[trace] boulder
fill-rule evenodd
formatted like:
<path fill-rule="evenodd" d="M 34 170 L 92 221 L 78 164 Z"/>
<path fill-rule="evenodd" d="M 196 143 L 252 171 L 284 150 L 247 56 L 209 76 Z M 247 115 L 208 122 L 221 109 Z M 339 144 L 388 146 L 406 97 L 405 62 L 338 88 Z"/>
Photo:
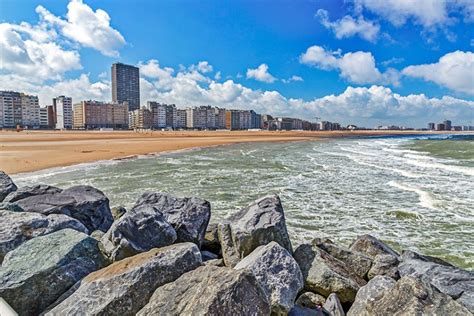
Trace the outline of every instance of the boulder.
<path fill-rule="evenodd" d="M 114 220 L 118 220 L 121 217 L 126 213 L 126 209 L 123 207 L 121 206 L 111 207 L 111 213 Z"/>
<path fill-rule="evenodd" d="M 327 298 L 323 306 L 324 309 L 332 316 L 345 316 L 345 313 L 343 309 L 340 301 L 335 293 L 331 293 Z"/>
<path fill-rule="evenodd" d="M 321 307 L 311 308 L 295 305 L 289 313 L 288 316 L 330 316 L 330 314 Z"/>
<path fill-rule="evenodd" d="M 463 270 L 452 265 L 440 259 L 428 256 L 421 255 L 411 251 L 405 251 L 402 256 L 398 269 L 401 276 L 410 276 L 419 277 L 429 282 L 444 294 L 448 295 L 469 309 L 474 314 L 474 271 Z"/>
<path fill-rule="evenodd" d="M 18 189 L 17 188 L 17 187 L 12 180 L 5 172 L 1 171 L 0 172 L 0 202 L 2 202 L 8 194 Z"/>
<path fill-rule="evenodd" d="M 45 315 L 133 315 L 141 309 L 149 300 L 156 288 L 177 279 L 181 275 L 196 268 L 202 264 L 199 249 L 192 243 L 181 243 L 161 248 L 156 248 L 144 253 L 118 261 L 107 267 L 90 274 L 75 286 L 68 297 L 55 303 Z"/>
<path fill-rule="evenodd" d="M 35 213 L 13 212 L 4 210 L 0 210 L 0 263 L 2 262 L 5 255 L 10 251 L 16 248 L 26 241 L 33 238 L 51 233 L 61 229 L 70 228 L 87 234 L 87 229 L 79 221 L 64 215 L 59 215 L 55 214 L 47 216 Z"/>
<path fill-rule="evenodd" d="M 372 266 L 368 273 L 368 279 L 371 279 L 378 275 L 385 275 L 394 279 L 394 280 L 398 280 L 400 277 L 398 270 L 399 261 L 397 257 L 387 254 L 380 254 L 375 257 Z"/>
<path fill-rule="evenodd" d="M 250 271 L 210 266 L 203 266 L 193 271 L 186 273 L 173 282 L 162 286 L 157 289 L 147 304 L 137 315 L 251 315 L 270 315 L 270 305 L 266 296 L 255 277 Z"/>
<path fill-rule="evenodd" d="M 259 246 L 268 244 L 273 240 L 289 251 L 290 255 L 292 252 L 292 246 L 288 234 L 282 205 L 278 196 L 274 194 L 259 199 L 255 201 L 248 206 L 232 216 L 224 223 L 220 223 L 218 227 L 218 233 L 221 244 L 224 261 L 227 266 L 233 267 L 238 261 L 246 256 Z"/>
<path fill-rule="evenodd" d="M 213 259 L 205 261 L 203 261 L 204 266 L 205 265 L 209 265 L 218 267 L 222 267 L 225 266 L 222 258 L 218 259 Z"/>
<path fill-rule="evenodd" d="M 381 254 L 389 254 L 398 258 L 399 254 L 387 245 L 373 236 L 367 234 L 358 237 L 352 244 L 350 247 L 350 250 L 357 251 L 364 254 L 370 258 L 374 259 L 376 255 Z"/>
<path fill-rule="evenodd" d="M 249 269 L 254 275 L 267 296 L 271 306 L 272 315 L 286 315 L 291 309 L 298 293 L 303 287 L 303 278 L 298 264 L 287 250 L 275 242 L 270 242 L 268 245 L 257 247 L 254 251 L 238 263 L 234 268 L 235 270 L 244 269 Z"/>
<path fill-rule="evenodd" d="M 365 307 L 365 311 L 362 315 L 446 315 L 469 315 L 470 313 L 468 309 L 451 298 L 451 297 L 440 292 L 434 287 L 427 282 L 412 276 L 404 276 L 391 288 L 384 291 L 383 296 L 375 300 L 368 301 Z"/>
<path fill-rule="evenodd" d="M 45 215 L 56 214 L 62 214 L 67 215 L 78 220 L 91 232 L 98 229 L 106 232 L 110 227 L 113 221 L 109 205 L 109 200 L 101 191 L 90 186 L 85 186 L 81 185 L 68 188 L 58 193 L 50 193 L 39 195 L 30 196 L 16 201 L 15 204 L 19 205 L 24 211 L 40 213 Z"/>
<path fill-rule="evenodd" d="M 303 307 L 310 308 L 314 309 L 318 307 L 322 307 L 325 302 L 326 298 L 323 296 L 315 293 L 309 292 L 305 292 L 299 296 L 295 303 L 295 304 L 300 306 Z"/>
<path fill-rule="evenodd" d="M 177 242 L 192 242 L 196 244 L 200 247 L 204 238 L 205 232 L 209 222 L 211 214 L 211 207 L 209 202 L 196 197 L 186 198 L 178 198 L 165 193 L 157 192 L 147 192 L 140 197 L 136 203 L 135 207 L 146 204 L 156 207 L 163 215 L 167 222 L 171 223 L 177 234 Z"/>
<path fill-rule="evenodd" d="M 366 307 L 369 302 L 374 301 L 384 296 L 385 292 L 392 288 L 395 285 L 396 281 L 391 278 L 387 276 L 376 276 L 368 282 L 365 286 L 361 287 L 357 294 L 354 302 L 346 315 L 351 316 L 369 315 Z"/>
<path fill-rule="evenodd" d="M 372 259 L 362 253 L 355 251 L 353 251 L 345 247 L 334 244 L 330 239 L 316 238 L 311 242 L 316 246 L 321 249 L 325 251 L 335 258 L 345 263 L 347 267 L 360 277 L 364 278 L 371 267 L 372 263 Z"/>
<path fill-rule="evenodd" d="M 27 186 L 18 188 L 16 191 L 10 193 L 4 200 L 4 202 L 10 202 L 12 203 L 25 198 L 32 196 L 47 194 L 49 194 L 60 193 L 62 190 L 56 187 L 47 185 L 36 185 L 34 186 Z"/>
<path fill-rule="evenodd" d="M 201 255 L 204 263 L 204 261 L 206 261 L 218 259 L 219 257 L 218 255 L 208 251 L 201 251 Z"/>
<path fill-rule="evenodd" d="M 15 212 L 24 212 L 24 210 L 19 206 L 14 203 L 6 202 L 0 202 L 0 210 L 3 210 Z"/>
<path fill-rule="evenodd" d="M 52 233 L 29 240 L 7 254 L 0 270 L 0 295 L 21 315 L 36 315 L 43 311 L 52 303 L 78 281 L 93 271 L 98 270 L 107 264 L 98 247 L 98 241 L 81 232 L 71 229 L 63 229 Z"/>
<path fill-rule="evenodd" d="M 215 223 L 211 224 L 209 224 L 206 230 L 203 241 L 201 247 L 201 249 L 209 251 L 218 254 L 222 253 L 221 252 L 221 247 L 218 236 L 218 225 Z"/>
<path fill-rule="evenodd" d="M 332 293 L 336 293 L 342 303 L 353 302 L 355 298 L 356 294 L 360 287 L 366 285 L 365 281 L 354 273 L 341 261 L 333 257 L 323 250 L 314 245 L 302 244 L 295 251 L 293 256 L 298 263 L 301 269 L 305 283 L 304 285 L 305 289 L 322 295 L 326 297 Z"/>
<path fill-rule="evenodd" d="M 132 209 L 124 214 L 121 218 L 114 222 L 112 226 L 101 239 L 104 252 L 112 261 L 117 261 L 130 256 L 156 248 L 162 247 L 173 244 L 177 238 L 176 233 L 172 226 L 165 220 L 163 215 L 157 208 L 150 205 L 141 205 Z"/>

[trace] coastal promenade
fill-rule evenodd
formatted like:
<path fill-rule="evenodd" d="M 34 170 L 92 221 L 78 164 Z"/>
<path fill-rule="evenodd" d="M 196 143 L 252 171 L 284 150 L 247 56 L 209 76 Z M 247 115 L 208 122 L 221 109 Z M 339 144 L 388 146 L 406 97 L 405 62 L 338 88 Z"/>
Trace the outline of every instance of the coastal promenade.
<path fill-rule="evenodd" d="M 314 140 L 326 138 L 343 137 L 388 135 L 411 134 L 456 133 L 454 132 L 398 131 L 155 131 L 151 132 L 117 131 L 24 131 L 20 132 L 8 131 L 0 131 L 0 165 L 2 170 L 11 174 L 34 171 L 49 168 L 110 159 L 124 159 L 140 155 L 167 152 L 194 148 L 250 142 L 276 142 Z"/>

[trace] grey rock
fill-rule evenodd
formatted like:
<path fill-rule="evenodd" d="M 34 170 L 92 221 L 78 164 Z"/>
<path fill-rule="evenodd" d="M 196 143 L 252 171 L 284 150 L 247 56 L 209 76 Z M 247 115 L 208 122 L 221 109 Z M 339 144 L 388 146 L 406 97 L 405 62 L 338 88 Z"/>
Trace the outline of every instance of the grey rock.
<path fill-rule="evenodd" d="M 68 188 L 58 193 L 50 193 L 31 196 L 14 202 L 27 212 L 34 212 L 46 215 L 55 214 L 62 214 L 67 215 L 80 221 L 90 232 L 97 230 L 107 231 L 110 227 L 113 221 L 109 205 L 109 200 L 101 191 L 90 186 L 85 186 L 81 185 Z"/>
<path fill-rule="evenodd" d="M 273 240 L 292 254 L 292 248 L 290 239 L 288 235 L 283 208 L 280 199 L 276 194 L 266 196 L 255 201 L 248 206 L 232 216 L 224 223 L 220 223 L 218 227 L 218 233 L 221 244 L 224 261 L 227 266 L 233 267 L 238 261 L 246 256 L 259 246 L 267 244 Z"/>
<path fill-rule="evenodd" d="M 33 186 L 27 186 L 18 188 L 16 191 L 10 193 L 4 200 L 4 202 L 15 202 L 22 199 L 32 196 L 47 194 L 49 194 L 60 193 L 62 190 L 56 187 L 47 185 L 37 185 Z"/>
<path fill-rule="evenodd" d="M 273 315 L 286 315 L 291 309 L 298 293 L 303 287 L 303 278 L 299 266 L 288 251 L 275 242 L 271 242 L 268 244 L 257 248 L 234 267 L 235 270 L 244 269 L 249 269 L 254 275 L 267 296 L 271 305 L 271 310 Z"/>
<path fill-rule="evenodd" d="M 0 210 L 3 210 L 15 212 L 24 212 L 24 210 L 19 206 L 14 203 L 6 202 L 0 202 Z"/>
<path fill-rule="evenodd" d="M 346 315 L 350 316 L 369 315 L 369 313 L 366 309 L 367 304 L 372 301 L 374 301 L 384 296 L 385 292 L 392 288 L 395 285 L 396 281 L 391 278 L 387 276 L 376 276 L 368 282 L 365 286 L 361 287 L 357 294 L 354 302 Z"/>
<path fill-rule="evenodd" d="M 98 241 L 83 233 L 70 229 L 63 229 L 53 233 L 31 239 L 7 254 L 0 270 L 0 295 L 21 315 L 35 315 L 40 313 L 78 281 L 90 273 L 105 266 L 106 261 L 101 254 L 98 247 Z"/>
<path fill-rule="evenodd" d="M 205 251 L 201 251 L 201 255 L 204 263 L 206 261 L 218 259 L 219 257 L 218 255 L 208 251 L 203 250 Z"/>
<path fill-rule="evenodd" d="M 135 315 L 149 300 L 156 288 L 164 284 L 174 281 L 181 275 L 196 268 L 202 264 L 199 249 L 193 243 L 181 243 L 161 248 L 156 248 L 144 253 L 118 261 L 107 267 L 90 274 L 74 287 L 71 294 L 61 302 L 56 302 L 55 306 L 45 315 Z"/>
<path fill-rule="evenodd" d="M 314 245 L 302 244 L 295 251 L 293 256 L 298 263 L 301 269 L 305 283 L 305 289 L 322 295 L 326 297 L 332 293 L 336 293 L 342 303 L 353 302 L 355 298 L 356 294 L 360 287 L 366 284 L 365 280 L 361 278 L 353 272 L 341 261 L 333 257 L 323 250 Z"/>
<path fill-rule="evenodd" d="M 448 295 L 469 309 L 474 314 L 474 271 L 469 271 L 458 268 L 440 259 L 428 256 L 424 256 L 411 251 L 405 251 L 402 256 L 398 269 L 401 276 L 410 276 L 419 277 L 430 283 L 443 293 Z"/>
<path fill-rule="evenodd" d="M 311 242 L 316 246 L 321 249 L 325 251 L 335 258 L 340 260 L 345 263 L 347 267 L 353 271 L 356 274 L 362 278 L 364 278 L 371 267 L 372 263 L 372 259 L 362 253 L 348 249 L 348 248 L 334 244 L 330 239 L 316 238 Z"/>
<path fill-rule="evenodd" d="M 392 288 L 385 290 L 383 296 L 375 300 L 368 301 L 365 310 L 368 312 L 364 315 L 427 315 L 469 315 L 470 313 L 468 309 L 451 298 L 451 297 L 440 292 L 434 287 L 427 282 L 412 276 L 405 276 L 398 280 Z"/>
<path fill-rule="evenodd" d="M 121 218 L 114 222 L 112 226 L 106 234 L 101 239 L 104 251 L 111 260 L 116 261 L 143 252 L 147 251 L 153 248 L 157 248 L 173 244 L 177 238 L 176 233 L 172 226 L 165 220 L 163 215 L 157 208 L 150 205 L 141 205 L 132 209 L 124 214 Z"/>
<path fill-rule="evenodd" d="M 388 254 L 380 254 L 375 256 L 373 264 L 371 268 L 368 273 L 368 279 L 371 279 L 378 275 L 385 275 L 390 277 L 394 279 L 394 280 L 398 280 L 400 277 L 398 270 L 398 266 L 399 262 L 398 258 Z"/>
<path fill-rule="evenodd" d="M 5 255 L 10 251 L 16 248 L 26 241 L 30 239 L 57 231 L 61 229 L 70 228 L 87 234 L 87 229 L 79 221 L 64 215 L 57 215 L 55 214 L 47 216 L 40 214 L 33 213 L 15 212 L 0 210 L 0 263 L 2 262 Z"/>
<path fill-rule="evenodd" d="M 4 171 L 0 171 L 0 202 L 2 202 L 8 194 L 18 189 L 17 188 L 17 187 L 12 180 Z"/>
<path fill-rule="evenodd" d="M 376 255 L 381 254 L 389 254 L 398 258 L 399 254 L 387 245 L 378 239 L 370 235 L 366 234 L 360 236 L 354 241 L 350 247 L 351 250 L 360 252 L 364 254 L 373 259 L 374 259 Z"/>
<path fill-rule="evenodd" d="M 173 282 L 160 287 L 155 292 L 145 307 L 136 314 L 141 316 L 148 315 L 270 315 L 270 305 L 266 296 L 255 277 L 250 271 L 244 270 L 236 270 L 211 266 L 203 266 L 193 271 L 186 273 Z"/>
<path fill-rule="evenodd" d="M 326 301 L 323 306 L 323 307 L 326 311 L 330 313 L 331 316 L 345 316 L 345 313 L 343 309 L 340 301 L 335 293 L 332 293 L 327 297 Z"/>
<path fill-rule="evenodd" d="M 121 217 L 126 213 L 126 209 L 122 206 L 115 206 L 117 207 L 112 207 L 111 210 L 112 218 L 113 216 L 114 220 L 118 220 Z"/>
<path fill-rule="evenodd" d="M 218 254 L 222 253 L 221 252 L 221 247 L 218 236 L 218 227 L 217 223 L 211 223 L 213 224 L 209 224 L 206 230 L 203 241 L 201 247 L 201 249 L 209 251 Z"/>
<path fill-rule="evenodd" d="M 323 309 L 322 307 L 312 308 L 304 307 L 296 305 L 291 309 L 291 310 L 288 315 L 289 316 L 330 316 L 328 312 L 324 310 Z"/>
<path fill-rule="evenodd" d="M 105 233 L 99 230 L 96 230 L 94 231 L 89 235 L 93 238 L 99 241 L 100 241 L 105 234 Z"/>
<path fill-rule="evenodd" d="M 177 242 L 192 242 L 196 244 L 200 247 L 204 238 L 205 232 L 209 222 L 211 214 L 211 207 L 208 201 L 196 197 L 186 198 L 178 198 L 165 193 L 157 192 L 146 192 L 139 198 L 134 207 L 142 205 L 151 205 L 157 208 L 163 215 L 167 222 L 171 223 L 177 234 Z"/>
<path fill-rule="evenodd" d="M 217 267 L 221 267 L 225 266 L 222 258 L 218 259 L 213 259 L 205 261 L 203 261 L 204 266 L 205 265 L 208 265 Z"/>
<path fill-rule="evenodd" d="M 322 295 L 310 292 L 306 292 L 302 294 L 301 294 L 296 301 L 295 304 L 300 306 L 303 307 L 310 308 L 314 309 L 318 307 L 322 307 L 326 300 L 326 298 Z"/>

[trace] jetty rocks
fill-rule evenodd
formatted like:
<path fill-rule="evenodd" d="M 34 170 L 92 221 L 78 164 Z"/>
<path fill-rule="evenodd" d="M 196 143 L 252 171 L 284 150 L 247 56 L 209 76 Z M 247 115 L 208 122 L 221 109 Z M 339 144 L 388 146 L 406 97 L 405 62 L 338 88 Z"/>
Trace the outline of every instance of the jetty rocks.
<path fill-rule="evenodd" d="M 283 205 L 275 193 L 260 198 L 221 221 L 212 221 L 210 202 L 196 197 L 177 197 L 161 192 L 145 192 L 130 209 L 121 207 L 110 208 L 108 199 L 102 191 L 90 186 L 59 188 L 42 184 L 18 188 L 6 173 L 0 173 L 0 312 L 4 301 L 19 315 L 292 315 L 297 316 L 320 315 L 474 315 L 474 272 L 456 267 L 440 259 L 405 250 L 400 253 L 372 235 L 360 235 L 349 246 L 341 245 L 317 235 L 309 242 L 293 246 L 287 228 Z"/>

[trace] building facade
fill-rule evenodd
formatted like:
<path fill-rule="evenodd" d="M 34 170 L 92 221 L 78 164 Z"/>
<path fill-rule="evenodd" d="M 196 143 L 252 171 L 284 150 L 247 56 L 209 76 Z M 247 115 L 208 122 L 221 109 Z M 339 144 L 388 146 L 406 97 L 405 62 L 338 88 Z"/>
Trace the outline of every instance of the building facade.
<path fill-rule="evenodd" d="M 47 129 L 53 128 L 54 126 L 54 113 L 53 106 L 49 105 L 45 107 L 40 107 L 40 128 Z"/>
<path fill-rule="evenodd" d="M 83 101 L 73 106 L 73 128 L 78 129 L 114 128 L 122 129 L 124 128 L 128 128 L 128 122 L 129 116 L 127 103 L 121 104 L 106 103 L 92 100 Z"/>
<path fill-rule="evenodd" d="M 111 68 L 112 86 L 112 102 L 117 104 L 121 104 L 128 101 L 128 106 L 131 111 L 135 110 L 140 108 L 140 100 L 139 77 L 139 68 L 133 66 L 120 63 L 114 63 Z"/>
<path fill-rule="evenodd" d="M 73 112 L 72 107 L 72 98 L 63 96 L 58 96 L 57 98 L 53 98 L 53 107 L 55 119 L 54 128 L 59 129 L 71 129 L 72 127 Z"/>
<path fill-rule="evenodd" d="M 0 91 L 0 127 L 5 128 L 13 128 L 17 126 L 28 128 L 40 128 L 40 110 L 38 96 L 28 95 L 23 93 L 12 91 Z"/>
<path fill-rule="evenodd" d="M 151 111 L 149 109 L 145 108 L 141 108 L 133 111 L 129 111 L 129 128 L 134 129 L 148 129 L 152 128 L 153 124 L 153 115 Z"/>
<path fill-rule="evenodd" d="M 176 128 L 183 129 L 187 127 L 187 115 L 186 110 L 182 109 L 177 109 L 176 112 Z"/>

